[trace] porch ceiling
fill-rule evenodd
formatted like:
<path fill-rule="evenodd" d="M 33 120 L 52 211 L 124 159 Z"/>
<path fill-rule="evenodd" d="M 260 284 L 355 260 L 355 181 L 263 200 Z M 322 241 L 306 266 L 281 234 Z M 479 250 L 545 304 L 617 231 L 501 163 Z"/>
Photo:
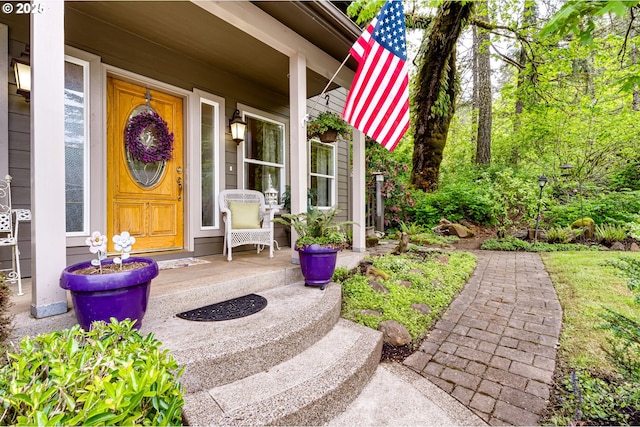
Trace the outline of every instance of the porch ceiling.
<path fill-rule="evenodd" d="M 127 43 L 129 38 L 142 39 L 163 49 L 175 52 L 176 57 L 183 57 L 253 82 L 266 89 L 284 94 L 288 94 L 288 57 L 190 2 L 184 1 L 66 1 L 65 24 L 71 42 L 79 48 L 114 43 L 114 40 L 104 40 L 104 32 L 94 27 L 85 31 L 78 31 L 90 21 L 123 34 L 119 43 Z M 257 6 L 342 62 L 352 42 L 348 29 L 327 27 L 327 5 L 318 5 L 313 2 L 263 2 L 257 2 Z M 326 84 L 326 78 L 308 70 L 308 95 L 318 94 Z M 322 23 L 316 16 L 325 15 Z"/>

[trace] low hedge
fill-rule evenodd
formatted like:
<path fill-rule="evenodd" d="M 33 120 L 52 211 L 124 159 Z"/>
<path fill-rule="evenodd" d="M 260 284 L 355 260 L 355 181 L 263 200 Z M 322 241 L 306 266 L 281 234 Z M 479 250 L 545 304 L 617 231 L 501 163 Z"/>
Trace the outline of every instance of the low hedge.
<path fill-rule="evenodd" d="M 128 319 L 120 323 L 111 318 L 111 323 L 95 322 L 91 331 L 86 332 L 78 326 L 65 330 L 21 339 L 18 352 L 8 352 L 8 364 L 0 368 L 0 402 L 2 409 L 0 416 L 0 425 L 180 425 L 182 421 L 181 411 L 184 393 L 181 384 L 177 381 L 182 372 L 174 358 L 165 350 L 160 350 L 161 343 L 151 334 L 143 337 Z"/>

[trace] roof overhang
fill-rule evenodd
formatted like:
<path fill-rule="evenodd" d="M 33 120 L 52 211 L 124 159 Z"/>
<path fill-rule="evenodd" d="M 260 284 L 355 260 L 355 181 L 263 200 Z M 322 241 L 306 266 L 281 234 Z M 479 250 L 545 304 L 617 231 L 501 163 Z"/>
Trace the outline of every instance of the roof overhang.
<path fill-rule="evenodd" d="M 112 52 L 116 43 L 127 43 L 127 36 L 150 43 L 176 55 L 253 82 L 269 91 L 285 94 L 289 91 L 287 77 L 289 66 L 288 56 L 301 53 L 307 61 L 309 97 L 319 93 L 337 70 L 360 33 L 360 29 L 339 9 L 328 1 L 194 1 L 66 1 L 65 24 L 70 44 L 81 49 L 109 45 Z M 334 79 L 339 86 L 350 87 L 356 65 L 354 61 L 347 63 Z M 120 41 L 106 40 L 98 26 L 123 35 Z"/>

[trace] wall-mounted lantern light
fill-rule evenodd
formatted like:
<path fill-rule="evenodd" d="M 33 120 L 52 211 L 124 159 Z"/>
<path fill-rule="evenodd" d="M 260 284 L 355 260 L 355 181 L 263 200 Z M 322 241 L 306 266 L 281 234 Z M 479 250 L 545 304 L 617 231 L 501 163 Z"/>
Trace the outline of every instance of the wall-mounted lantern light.
<path fill-rule="evenodd" d="M 242 119 L 240 115 L 239 110 L 236 109 L 234 113 L 232 118 L 229 123 L 231 130 L 232 135 L 232 139 L 238 144 L 244 141 L 247 124 Z"/>
<path fill-rule="evenodd" d="M 23 60 L 13 58 L 12 62 L 17 88 L 17 93 L 25 98 L 28 103 L 30 101 L 31 81 L 31 72 L 29 63 Z"/>

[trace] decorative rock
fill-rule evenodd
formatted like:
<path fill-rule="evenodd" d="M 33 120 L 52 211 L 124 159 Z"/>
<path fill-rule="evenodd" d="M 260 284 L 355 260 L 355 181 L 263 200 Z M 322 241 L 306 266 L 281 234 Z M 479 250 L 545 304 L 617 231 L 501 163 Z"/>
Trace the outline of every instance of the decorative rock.
<path fill-rule="evenodd" d="M 373 265 L 373 261 L 369 260 L 370 259 L 365 259 L 360 262 L 358 267 L 361 274 L 365 274 L 366 273 L 368 268 Z"/>
<path fill-rule="evenodd" d="M 610 249 L 614 251 L 624 251 L 625 249 L 624 245 L 620 242 L 615 241 L 611 246 Z"/>
<path fill-rule="evenodd" d="M 450 224 L 452 225 L 448 225 L 449 234 L 454 235 L 460 238 L 464 238 L 473 237 L 473 233 L 471 230 L 464 226 L 460 224 Z"/>
<path fill-rule="evenodd" d="M 573 222 L 570 226 L 573 229 L 580 228 L 584 228 L 583 236 L 587 239 L 593 239 L 595 234 L 595 225 L 594 220 L 588 217 L 584 217 Z"/>
<path fill-rule="evenodd" d="M 388 280 L 389 276 L 386 272 L 373 266 L 368 266 L 366 270 L 365 276 L 371 278 L 379 278 L 383 280 Z"/>
<path fill-rule="evenodd" d="M 392 252 L 392 254 L 399 254 L 406 253 L 408 247 L 410 242 L 410 237 L 406 232 L 402 232 L 401 235 L 400 239 L 397 246 L 396 246 Z"/>
<path fill-rule="evenodd" d="M 375 280 L 369 280 L 369 286 L 375 291 L 384 294 L 389 294 L 389 290 L 379 282 Z"/>
<path fill-rule="evenodd" d="M 379 311 L 368 309 L 363 309 L 365 310 L 360 310 L 360 312 L 359 313 L 363 315 L 369 315 L 373 316 L 380 317 L 384 314 L 383 313 Z"/>
<path fill-rule="evenodd" d="M 407 288 L 411 288 L 412 286 L 412 282 L 407 280 L 403 280 L 401 281 L 400 281 L 399 285 L 404 287 Z"/>
<path fill-rule="evenodd" d="M 634 242 L 630 245 L 630 249 L 628 249 L 632 252 L 640 252 L 640 246 L 636 243 Z"/>
<path fill-rule="evenodd" d="M 424 271 L 420 269 L 417 268 L 409 270 L 408 274 L 424 275 Z"/>
<path fill-rule="evenodd" d="M 434 279 L 435 280 L 432 280 L 431 284 L 436 288 L 442 287 L 443 285 L 441 283 Z"/>
<path fill-rule="evenodd" d="M 445 255 L 441 256 L 437 259 L 439 263 L 443 265 L 447 265 L 449 262 L 449 255 Z"/>
<path fill-rule="evenodd" d="M 410 307 L 414 310 L 425 315 L 428 315 L 431 311 L 431 307 L 425 304 L 421 303 L 412 303 Z"/>
<path fill-rule="evenodd" d="M 396 321 L 392 320 L 388 320 L 379 323 L 378 328 L 383 334 L 383 341 L 388 344 L 397 347 L 405 345 L 411 342 L 412 338 L 405 326 Z"/>

